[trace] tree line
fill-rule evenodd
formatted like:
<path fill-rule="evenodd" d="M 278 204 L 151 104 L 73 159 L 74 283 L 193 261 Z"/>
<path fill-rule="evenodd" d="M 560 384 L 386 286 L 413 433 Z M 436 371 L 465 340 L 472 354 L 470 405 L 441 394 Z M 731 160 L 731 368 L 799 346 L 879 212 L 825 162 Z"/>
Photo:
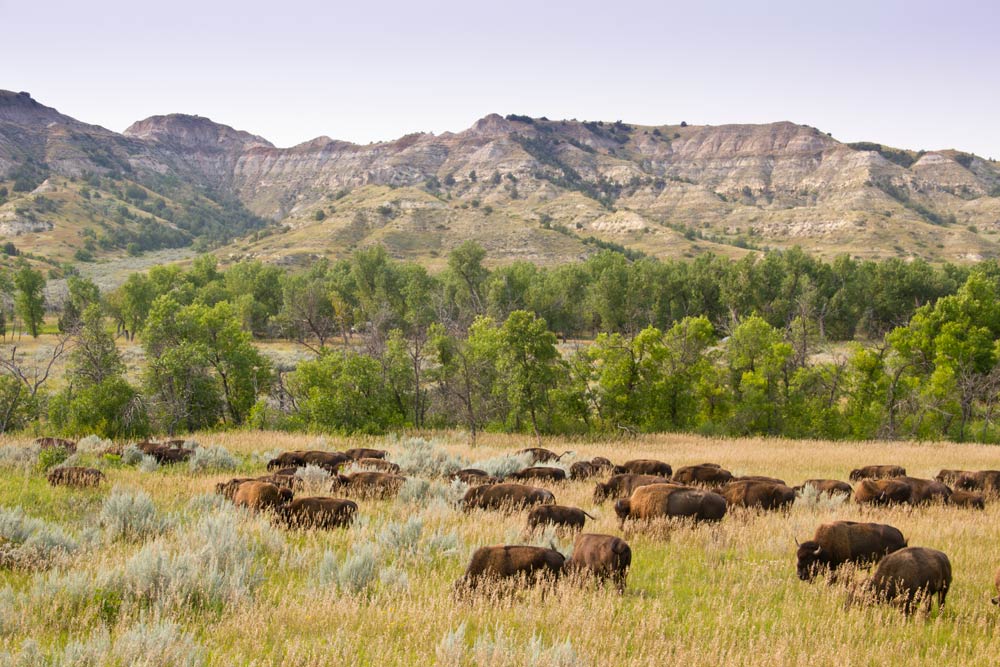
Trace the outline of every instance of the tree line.
<path fill-rule="evenodd" d="M 736 262 L 707 254 L 688 261 L 631 260 L 613 251 L 602 251 L 579 263 L 547 268 L 520 262 L 490 270 L 483 249 L 470 241 L 453 250 L 443 271 L 433 275 L 418 264 L 393 260 L 381 246 L 363 249 L 340 261 L 318 261 L 302 271 L 243 261 L 222 270 L 212 256 L 201 257 L 188 268 L 159 265 L 146 274 L 133 274 L 117 290 L 103 295 L 91 281 L 71 276 L 62 305 L 44 304 L 44 277 L 26 265 L 1 279 L 3 336 L 14 323 L 20 335 L 37 335 L 54 307 L 59 332 L 49 354 L 26 360 L 14 338 L 0 357 L 0 432 L 39 426 L 68 434 L 94 433 L 120 438 L 212 428 L 272 428 L 351 433 L 407 428 L 465 428 L 473 439 L 483 429 L 552 434 L 620 434 L 678 431 L 737 436 L 756 434 L 845 439 L 903 438 L 995 441 L 1000 325 L 1000 267 L 993 261 L 969 267 L 900 260 L 862 261 L 843 256 L 826 263 L 797 249 L 749 255 Z M 260 339 L 291 340 L 308 353 L 298 363 L 277 362 L 260 350 Z M 128 374 L 116 337 L 142 346 L 144 359 L 136 373 Z M 51 379 L 56 361 L 66 366 L 58 387 Z"/>

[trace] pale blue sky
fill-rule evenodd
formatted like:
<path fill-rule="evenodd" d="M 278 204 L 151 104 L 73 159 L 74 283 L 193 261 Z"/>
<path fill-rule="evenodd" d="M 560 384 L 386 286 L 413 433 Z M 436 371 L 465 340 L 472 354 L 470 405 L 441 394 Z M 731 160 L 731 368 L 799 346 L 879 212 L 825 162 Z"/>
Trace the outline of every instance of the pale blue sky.
<path fill-rule="evenodd" d="M 193 112 L 261 135 L 284 147 L 321 135 L 361 142 L 394 138 L 411 131 L 459 131 L 489 112 L 655 124 L 792 121 L 814 125 L 843 141 L 870 140 L 913 149 L 957 148 L 1000 159 L 1000 3 L 985 1 L 698 2 L 594 1 L 557 2 L 428 0 L 424 2 L 325 2 L 309 0 L 219 2 L 183 0 L 155 3 L 119 0 L 66 1 L 0 0 L 0 88 L 29 91 L 40 101 L 80 119 L 120 131 L 133 121 L 156 113 Z"/>

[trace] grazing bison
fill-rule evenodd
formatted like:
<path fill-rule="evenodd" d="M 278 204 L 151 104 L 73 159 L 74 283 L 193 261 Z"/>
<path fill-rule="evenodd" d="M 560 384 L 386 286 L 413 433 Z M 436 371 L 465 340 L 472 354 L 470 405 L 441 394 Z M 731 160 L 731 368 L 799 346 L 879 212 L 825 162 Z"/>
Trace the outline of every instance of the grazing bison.
<path fill-rule="evenodd" d="M 560 468 L 543 466 L 533 466 L 511 474 L 510 478 L 521 480 L 533 480 L 562 481 L 566 480 L 567 476 L 564 470 Z"/>
<path fill-rule="evenodd" d="M 532 464 L 549 462 L 558 460 L 569 452 L 564 452 L 558 455 L 553 451 L 543 448 L 534 447 L 515 451 L 515 456 L 526 455 L 530 455 Z"/>
<path fill-rule="evenodd" d="M 832 572 L 845 563 L 852 563 L 863 566 L 872 564 L 887 554 L 906 547 L 906 541 L 902 533 L 893 526 L 874 523 L 862 523 L 850 521 L 837 521 L 820 525 L 816 530 L 812 539 L 798 545 L 797 554 L 797 572 L 800 579 L 808 581 L 814 578 L 820 570 L 825 568 Z"/>
<path fill-rule="evenodd" d="M 731 482 L 723 486 L 719 491 L 729 506 L 741 506 L 747 508 L 756 508 L 764 510 L 772 510 L 786 508 L 795 502 L 795 492 L 792 488 L 780 483 L 751 479 Z"/>
<path fill-rule="evenodd" d="M 897 465 L 870 465 L 864 467 L 852 470 L 849 475 L 850 481 L 858 481 L 866 479 L 882 479 L 906 476 L 906 469 Z"/>
<path fill-rule="evenodd" d="M 253 481 L 261 481 L 256 478 L 248 477 L 231 478 L 226 481 L 215 484 L 215 493 L 222 496 L 233 502 L 237 490 L 242 483 Z"/>
<path fill-rule="evenodd" d="M 985 470 L 981 471 L 969 472 L 960 476 L 955 485 L 962 489 L 980 491 L 992 495 L 1000 494 L 1000 471 L 992 470 Z"/>
<path fill-rule="evenodd" d="M 947 500 L 948 504 L 958 507 L 985 510 L 985 499 L 983 494 L 958 489 L 953 491 Z"/>
<path fill-rule="evenodd" d="M 558 578 L 564 568 L 565 560 L 564 556 L 554 549 L 532 546 L 510 545 L 480 547 L 473 554 L 464 575 L 456 583 L 455 590 L 473 590 L 484 582 L 495 582 L 523 577 L 529 583 L 538 583 L 545 580 Z"/>
<path fill-rule="evenodd" d="M 576 480 L 588 479 L 598 474 L 599 468 L 590 461 L 578 461 L 573 463 L 570 467 L 569 475 L 571 479 Z"/>
<path fill-rule="evenodd" d="M 630 567 L 632 555 L 630 547 L 622 538 L 601 534 L 582 534 L 576 537 L 572 556 L 565 564 L 566 572 L 587 573 L 600 579 L 613 581 L 619 592 L 624 592 L 628 571 Z"/>
<path fill-rule="evenodd" d="M 847 483 L 839 480 L 827 479 L 811 479 L 806 481 L 799 487 L 794 487 L 797 492 L 801 492 L 804 488 L 809 487 L 815 489 L 818 493 L 831 495 L 841 494 L 850 496 L 853 492 L 852 487 Z"/>
<path fill-rule="evenodd" d="M 615 466 L 614 471 L 619 474 L 627 473 L 653 475 L 669 477 L 673 474 L 673 468 L 668 464 L 659 460 L 647 459 L 637 459 L 628 461 L 619 466 Z"/>
<path fill-rule="evenodd" d="M 670 479 L 665 477 L 649 475 L 640 475 L 628 473 L 614 475 L 605 483 L 596 483 L 593 499 L 596 504 L 608 499 L 628 498 L 635 489 L 645 485 L 670 483 Z"/>
<path fill-rule="evenodd" d="M 67 439 L 52 437 L 39 437 L 34 440 L 34 444 L 38 445 L 41 449 L 60 448 L 65 449 L 67 453 L 72 454 L 76 452 L 77 446 L 76 442 Z"/>
<path fill-rule="evenodd" d="M 355 465 L 360 467 L 382 472 L 397 474 L 400 472 L 400 467 L 398 464 L 387 461 L 383 459 L 371 458 L 362 458 L 355 461 Z"/>
<path fill-rule="evenodd" d="M 70 486 L 83 487 L 96 486 L 106 479 L 104 474 L 99 470 L 92 468 L 72 466 L 52 468 L 47 475 L 48 483 L 53 486 Z"/>
<path fill-rule="evenodd" d="M 615 465 L 610 460 L 604 457 L 593 457 L 590 462 L 594 466 L 596 467 L 599 472 L 605 473 L 613 471 Z"/>
<path fill-rule="evenodd" d="M 750 481 L 765 482 L 782 485 L 787 485 L 785 481 L 779 478 L 757 475 L 747 475 L 745 476 L 739 476 L 733 478 L 732 482 Z"/>
<path fill-rule="evenodd" d="M 268 471 L 273 470 L 290 467 L 294 468 L 303 467 L 307 464 L 305 457 L 306 452 L 301 450 L 281 452 L 277 457 L 270 460 L 267 465 Z"/>
<path fill-rule="evenodd" d="M 513 509 L 543 504 L 555 504 L 555 498 L 553 494 L 545 489 L 514 483 L 491 484 L 469 488 L 460 502 L 465 510 L 478 508 L 483 509 Z"/>
<path fill-rule="evenodd" d="M 250 480 L 239 484 L 233 496 L 233 501 L 235 505 L 249 508 L 253 511 L 278 510 L 283 505 L 292 499 L 293 495 L 289 489 L 280 489 L 274 484 L 257 480 Z"/>
<path fill-rule="evenodd" d="M 314 450 L 302 452 L 302 458 L 305 464 L 310 464 L 321 467 L 332 473 L 336 473 L 342 466 L 354 459 L 345 453 L 337 452 L 318 451 Z"/>
<path fill-rule="evenodd" d="M 372 498 L 385 498 L 395 495 L 406 481 L 406 477 L 389 473 L 377 472 L 357 472 L 349 475 L 342 475 L 337 478 L 337 482 L 345 488 L 363 497 Z"/>
<path fill-rule="evenodd" d="M 673 476 L 673 481 L 680 484 L 710 486 L 716 487 L 729 483 L 733 478 L 732 474 L 728 471 L 715 464 L 706 463 L 697 465 L 687 466 L 678 469 Z"/>
<path fill-rule="evenodd" d="M 487 484 L 495 484 L 500 482 L 499 478 L 493 476 L 483 470 L 470 468 L 457 471 L 451 475 L 451 480 L 459 480 L 472 486 Z"/>
<path fill-rule="evenodd" d="M 282 507 L 279 512 L 281 516 L 289 526 L 305 528 L 332 528 L 348 526 L 353 520 L 359 506 L 351 500 L 326 497 L 308 497 L 293 500 Z"/>
<path fill-rule="evenodd" d="M 384 450 L 365 448 L 353 448 L 345 451 L 344 453 L 349 459 L 358 460 L 366 458 L 384 459 L 388 456 L 388 452 Z"/>
<path fill-rule="evenodd" d="M 527 519 L 527 528 L 534 531 L 538 526 L 549 524 L 579 529 L 583 529 L 586 518 L 595 519 L 582 509 L 557 505 L 539 505 L 531 510 Z"/>
<path fill-rule="evenodd" d="M 614 506 L 622 527 L 627 519 L 647 520 L 663 517 L 690 517 L 697 521 L 719 521 L 726 514 L 726 502 L 723 496 L 708 490 L 669 484 L 655 484 L 637 488 L 628 499 L 619 499 Z"/>
<path fill-rule="evenodd" d="M 959 470 L 942 469 L 935 477 L 936 480 L 944 483 L 950 486 L 956 486 L 963 475 L 973 474 L 973 471 Z"/>
<path fill-rule="evenodd" d="M 860 504 L 883 505 L 909 503 L 913 492 L 911 485 L 897 479 L 863 479 L 856 486 L 854 492 L 854 501 Z"/>
<path fill-rule="evenodd" d="M 994 583 L 994 589 L 998 592 L 998 596 L 991 599 L 992 604 L 996 605 L 1000 604 L 1000 570 L 998 570 L 995 576 Z"/>
<path fill-rule="evenodd" d="M 899 604 L 907 614 L 911 612 L 918 596 L 922 596 L 927 611 L 931 609 L 932 597 L 936 595 L 939 606 L 943 606 L 952 580 L 951 564 L 948 558 L 943 552 L 923 547 L 907 547 L 889 554 L 880 561 L 871 579 L 864 584 L 864 590 L 874 595 L 877 601 Z"/>
<path fill-rule="evenodd" d="M 948 498 L 952 494 L 952 490 L 942 482 L 935 480 L 924 479 L 909 477 L 899 477 L 894 479 L 909 484 L 911 488 L 911 493 L 909 502 L 914 505 L 925 504 L 933 502 L 947 502 Z"/>

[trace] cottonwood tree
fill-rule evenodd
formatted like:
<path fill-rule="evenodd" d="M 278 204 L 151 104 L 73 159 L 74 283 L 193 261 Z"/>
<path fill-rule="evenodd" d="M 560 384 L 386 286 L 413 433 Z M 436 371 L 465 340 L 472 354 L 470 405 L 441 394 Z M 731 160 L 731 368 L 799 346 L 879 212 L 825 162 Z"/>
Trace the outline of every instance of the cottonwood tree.
<path fill-rule="evenodd" d="M 15 299 L 15 311 L 30 334 L 34 338 L 38 337 L 44 319 L 45 309 L 44 289 L 46 282 L 42 273 L 24 265 L 14 275 L 14 285 L 16 290 Z"/>

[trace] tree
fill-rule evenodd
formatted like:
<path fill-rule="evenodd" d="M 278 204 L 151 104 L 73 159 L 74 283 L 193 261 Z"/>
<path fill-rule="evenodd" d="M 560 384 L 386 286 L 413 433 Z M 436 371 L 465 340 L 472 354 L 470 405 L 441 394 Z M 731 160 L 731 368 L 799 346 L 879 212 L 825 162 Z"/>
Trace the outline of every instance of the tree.
<path fill-rule="evenodd" d="M 75 276 L 70 276 L 67 281 L 68 295 L 63 306 L 63 310 L 58 319 L 58 327 L 60 331 L 66 333 L 74 331 L 81 323 L 81 315 L 89 305 L 100 302 L 100 292 L 98 287 L 92 280 Z"/>
<path fill-rule="evenodd" d="M 128 340 L 134 340 L 136 334 L 144 327 L 155 297 L 157 290 L 151 279 L 141 274 L 131 274 L 116 292 L 115 307 L 119 320 L 119 327 Z"/>
<path fill-rule="evenodd" d="M 475 445 L 478 433 L 488 419 L 497 375 L 495 362 L 498 343 L 498 333 L 493 320 L 482 317 L 476 319 L 469 329 L 468 336 L 464 337 L 449 334 L 441 324 L 434 324 L 429 332 L 430 357 L 435 363 L 428 372 L 429 377 L 446 401 L 446 409 L 450 408 L 452 401 L 458 403 L 458 409 L 469 432 L 471 444 Z"/>
<path fill-rule="evenodd" d="M 549 409 L 549 393 L 557 384 L 563 369 L 554 334 L 547 329 L 545 321 L 526 311 L 521 310 L 513 312 L 499 329 L 497 365 L 501 377 L 500 386 L 510 403 L 517 424 L 525 412 L 529 418 L 533 433 L 540 439 L 539 417 Z"/>
<path fill-rule="evenodd" d="M 124 375 L 125 365 L 112 337 L 105 327 L 104 316 L 98 304 L 92 304 L 84 310 L 80 326 L 73 337 L 74 346 L 69 356 L 67 372 L 71 382 L 82 384 L 99 384 L 109 378 Z"/>
<path fill-rule="evenodd" d="M 282 306 L 279 316 L 285 334 L 307 348 L 318 354 L 325 348 L 327 340 L 335 334 L 338 325 L 325 273 L 326 266 L 322 263 L 316 263 L 305 273 L 287 276 L 283 282 L 283 293 Z"/>
<path fill-rule="evenodd" d="M 44 289 L 46 282 L 42 273 L 31 269 L 28 265 L 24 265 L 15 273 L 14 284 L 16 289 L 15 304 L 15 310 L 32 337 L 37 338 L 44 318 Z"/>
<path fill-rule="evenodd" d="M 456 308 L 457 319 L 470 321 L 477 315 L 484 314 L 483 286 L 489 274 L 482 262 L 486 254 L 485 250 L 473 241 L 465 241 L 450 252 L 448 259 L 448 275 L 445 282 L 449 287 L 450 295 Z"/>

